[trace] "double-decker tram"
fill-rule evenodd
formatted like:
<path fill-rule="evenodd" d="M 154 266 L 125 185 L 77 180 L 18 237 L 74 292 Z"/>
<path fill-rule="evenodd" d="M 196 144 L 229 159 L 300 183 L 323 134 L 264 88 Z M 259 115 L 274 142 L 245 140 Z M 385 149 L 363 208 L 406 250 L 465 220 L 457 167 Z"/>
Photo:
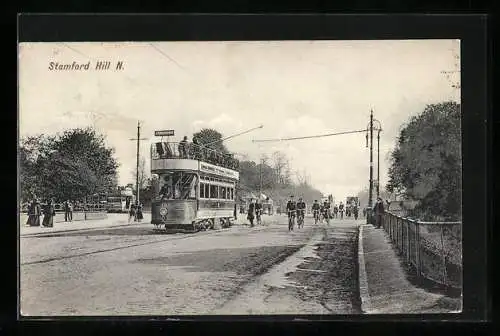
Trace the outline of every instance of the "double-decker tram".
<path fill-rule="evenodd" d="M 235 214 L 235 187 L 239 179 L 238 162 L 231 154 L 227 154 L 194 144 L 166 142 L 153 143 L 151 150 L 151 173 L 155 177 L 154 195 L 151 208 L 152 217 L 151 222 L 157 230 L 193 232 L 221 227 L 230 227 Z"/>

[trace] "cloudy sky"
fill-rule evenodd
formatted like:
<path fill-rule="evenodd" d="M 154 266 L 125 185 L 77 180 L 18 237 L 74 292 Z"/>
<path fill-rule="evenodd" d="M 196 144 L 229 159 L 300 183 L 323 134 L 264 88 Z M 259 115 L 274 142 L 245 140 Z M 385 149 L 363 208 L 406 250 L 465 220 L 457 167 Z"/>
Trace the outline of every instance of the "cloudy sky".
<path fill-rule="evenodd" d="M 445 40 L 409 40 L 401 41 L 180 42 L 131 43 L 22 43 L 19 48 L 19 133 L 21 137 L 40 133 L 53 134 L 69 128 L 93 125 L 106 136 L 108 144 L 116 149 L 116 156 L 121 165 L 119 169 L 120 183 L 132 182 L 136 156 L 136 143 L 128 139 L 136 137 L 137 120 L 142 122 L 142 136 L 150 138 L 141 145 L 141 152 L 149 158 L 150 143 L 155 140 L 153 130 L 174 129 L 178 137 L 190 136 L 203 127 L 213 127 L 226 137 L 263 124 L 263 128 L 227 141 L 228 148 L 255 161 L 262 155 L 279 150 L 290 156 L 292 171 L 307 172 L 313 185 L 325 193 L 332 193 L 337 200 L 357 192 L 369 183 L 369 151 L 366 147 L 365 134 L 360 133 L 297 141 L 254 143 L 254 139 L 294 137 L 364 129 L 368 125 L 370 108 L 382 126 L 380 149 L 381 183 L 385 185 L 387 178 L 388 158 L 401 127 L 411 116 L 420 113 L 426 104 L 459 99 L 460 94 L 441 71 L 460 70 L 455 57 L 459 54 L 459 41 Z M 73 63 L 92 63 L 89 71 L 49 71 L 49 62 Z M 98 60 L 113 62 L 109 71 L 92 70 Z M 115 72 L 114 64 L 121 60 L 125 68 Z"/>

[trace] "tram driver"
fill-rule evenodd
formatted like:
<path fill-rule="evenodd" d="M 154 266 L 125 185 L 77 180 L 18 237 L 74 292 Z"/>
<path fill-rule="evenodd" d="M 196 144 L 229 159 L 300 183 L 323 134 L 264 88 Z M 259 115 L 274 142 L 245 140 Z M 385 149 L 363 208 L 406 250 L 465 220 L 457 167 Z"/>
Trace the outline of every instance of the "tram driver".
<path fill-rule="evenodd" d="M 162 186 L 160 190 L 159 195 L 162 200 L 165 199 L 171 199 L 172 197 L 171 185 L 170 181 L 171 182 L 169 177 L 165 177 L 163 186 Z"/>

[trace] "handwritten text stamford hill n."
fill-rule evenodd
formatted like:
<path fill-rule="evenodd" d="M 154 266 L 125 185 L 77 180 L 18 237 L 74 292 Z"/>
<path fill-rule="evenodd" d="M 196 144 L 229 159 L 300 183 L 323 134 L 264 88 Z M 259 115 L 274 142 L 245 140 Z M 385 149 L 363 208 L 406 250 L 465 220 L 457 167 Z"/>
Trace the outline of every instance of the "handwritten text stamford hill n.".
<path fill-rule="evenodd" d="M 84 63 L 79 63 L 75 62 L 69 63 L 49 62 L 48 70 L 53 71 L 87 71 L 92 70 L 96 71 L 117 70 L 124 70 L 124 61 L 118 61 L 114 62 L 110 61 L 97 61 L 93 63 L 89 61 L 90 62 Z"/>

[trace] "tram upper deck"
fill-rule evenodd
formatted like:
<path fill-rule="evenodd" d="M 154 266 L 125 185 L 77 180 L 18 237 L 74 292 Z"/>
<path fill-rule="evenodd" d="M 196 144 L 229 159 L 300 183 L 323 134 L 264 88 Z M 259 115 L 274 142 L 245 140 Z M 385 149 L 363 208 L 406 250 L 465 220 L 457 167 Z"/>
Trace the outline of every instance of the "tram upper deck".
<path fill-rule="evenodd" d="M 237 180 L 239 175 L 237 171 L 239 167 L 239 161 L 235 159 L 233 154 L 228 154 L 209 148 L 192 143 L 172 142 L 157 142 L 152 145 L 151 150 L 151 172 L 172 169 L 205 170 L 200 167 L 202 162 L 208 163 L 212 165 L 225 168 L 223 171 L 230 170 L 237 174 L 232 174 Z M 222 171 L 214 171 L 213 174 L 222 174 L 227 175 Z M 211 166 L 205 166 L 205 168 L 213 170 Z M 201 162 L 199 167 L 197 161 Z"/>

